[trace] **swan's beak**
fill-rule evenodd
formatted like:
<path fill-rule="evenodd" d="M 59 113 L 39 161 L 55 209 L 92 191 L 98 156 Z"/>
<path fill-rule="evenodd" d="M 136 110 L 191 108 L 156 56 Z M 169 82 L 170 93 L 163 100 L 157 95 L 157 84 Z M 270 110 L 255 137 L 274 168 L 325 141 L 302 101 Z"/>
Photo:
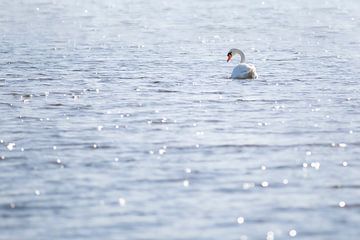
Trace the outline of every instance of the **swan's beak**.
<path fill-rule="evenodd" d="M 231 60 L 232 56 L 233 55 L 229 54 L 227 55 L 228 59 L 227 57 L 227 62 L 229 62 Z"/>

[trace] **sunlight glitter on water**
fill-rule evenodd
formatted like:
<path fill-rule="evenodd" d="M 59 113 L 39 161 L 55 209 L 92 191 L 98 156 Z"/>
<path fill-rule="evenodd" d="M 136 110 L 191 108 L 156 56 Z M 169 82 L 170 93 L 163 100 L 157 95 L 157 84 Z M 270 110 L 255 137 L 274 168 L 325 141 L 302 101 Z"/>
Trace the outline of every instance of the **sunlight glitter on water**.
<path fill-rule="evenodd" d="M 350 239 L 360 234 L 357 225 L 359 200 L 358 191 L 360 114 L 359 82 L 357 78 L 360 74 L 359 42 L 360 4 L 356 0 L 300 1 L 269 0 L 265 1 L 185 1 L 137 0 L 71 1 L 34 0 L 30 1 L 0 1 L 1 57 L 0 86 L 0 217 L 1 239 L 138 239 L 161 240 L 179 238 L 186 240 L 251 239 L 273 239 L 300 238 L 305 240 Z M 260 78 L 251 81 L 229 79 L 231 72 L 241 59 L 236 57 L 226 63 L 226 55 L 230 48 L 239 48 L 245 52 L 246 62 L 255 65 Z"/>

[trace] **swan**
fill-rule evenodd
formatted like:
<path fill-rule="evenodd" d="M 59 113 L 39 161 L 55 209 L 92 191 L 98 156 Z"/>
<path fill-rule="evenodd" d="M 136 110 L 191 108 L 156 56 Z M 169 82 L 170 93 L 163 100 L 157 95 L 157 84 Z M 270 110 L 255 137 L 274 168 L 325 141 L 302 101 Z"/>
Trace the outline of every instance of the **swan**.
<path fill-rule="evenodd" d="M 246 64 L 245 61 L 245 54 L 241 50 L 233 48 L 234 49 L 230 49 L 227 55 L 227 62 L 229 62 L 234 55 L 239 54 L 241 57 L 240 64 L 233 69 L 231 76 L 232 79 L 252 79 L 257 78 L 257 75 L 255 66 L 251 64 Z"/>

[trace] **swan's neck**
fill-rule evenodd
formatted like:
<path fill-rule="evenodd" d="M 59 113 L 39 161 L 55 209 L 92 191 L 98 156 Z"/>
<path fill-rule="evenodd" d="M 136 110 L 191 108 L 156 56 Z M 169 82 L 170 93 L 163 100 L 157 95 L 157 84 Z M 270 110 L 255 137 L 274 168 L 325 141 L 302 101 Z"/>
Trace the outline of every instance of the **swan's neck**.
<path fill-rule="evenodd" d="M 242 51 L 238 49 L 234 49 L 233 52 L 239 54 L 241 57 L 240 63 L 244 63 L 245 61 L 245 55 Z"/>

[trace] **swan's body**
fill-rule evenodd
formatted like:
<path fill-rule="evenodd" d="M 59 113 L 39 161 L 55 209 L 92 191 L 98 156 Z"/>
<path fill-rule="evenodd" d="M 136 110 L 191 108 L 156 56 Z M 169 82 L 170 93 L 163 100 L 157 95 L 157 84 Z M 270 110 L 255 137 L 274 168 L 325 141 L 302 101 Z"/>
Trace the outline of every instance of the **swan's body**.
<path fill-rule="evenodd" d="M 231 76 L 232 79 L 252 79 L 257 78 L 257 75 L 255 66 L 251 64 L 241 63 L 233 69 Z"/>
<path fill-rule="evenodd" d="M 246 64 L 245 61 L 245 55 L 241 50 L 237 49 L 231 49 L 227 55 L 228 56 L 228 60 L 226 61 L 230 61 L 230 60 L 235 54 L 239 54 L 241 56 L 241 60 L 239 65 L 234 68 L 232 73 L 231 76 L 232 79 L 252 79 L 257 78 L 257 75 L 255 66 L 251 64 Z"/>

